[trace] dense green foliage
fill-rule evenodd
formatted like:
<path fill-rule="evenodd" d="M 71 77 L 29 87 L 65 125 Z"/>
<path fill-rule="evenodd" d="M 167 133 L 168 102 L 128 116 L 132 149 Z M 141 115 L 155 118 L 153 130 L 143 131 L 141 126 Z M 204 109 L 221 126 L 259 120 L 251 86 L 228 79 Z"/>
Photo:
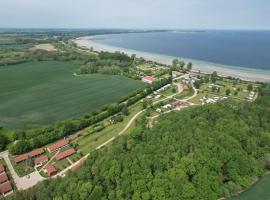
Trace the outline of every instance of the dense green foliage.
<path fill-rule="evenodd" d="M 83 199 L 156 199 L 200 199 L 215 200 L 220 197 L 233 195 L 238 191 L 249 186 L 254 176 L 262 175 L 269 166 L 268 153 L 270 149 L 270 103 L 269 88 L 260 89 L 262 96 L 253 103 L 243 103 L 239 104 L 229 101 L 225 101 L 214 105 L 192 108 L 179 112 L 164 115 L 152 129 L 147 129 L 145 118 L 137 122 L 137 126 L 131 135 L 119 138 L 114 144 L 99 151 L 92 153 L 83 168 L 75 173 L 70 173 L 66 178 L 46 181 L 26 192 L 15 195 L 13 199 L 52 199 L 56 200 L 65 199 L 72 199 L 76 200 Z"/>

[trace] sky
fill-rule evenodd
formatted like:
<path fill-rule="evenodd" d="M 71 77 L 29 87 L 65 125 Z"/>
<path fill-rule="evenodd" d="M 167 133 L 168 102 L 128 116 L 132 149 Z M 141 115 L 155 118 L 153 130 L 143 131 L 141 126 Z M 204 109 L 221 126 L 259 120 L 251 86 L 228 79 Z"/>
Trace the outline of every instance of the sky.
<path fill-rule="evenodd" d="M 0 0 L 0 27 L 5 28 L 106 28 L 141 29 L 270 29 L 270 0 Z"/>

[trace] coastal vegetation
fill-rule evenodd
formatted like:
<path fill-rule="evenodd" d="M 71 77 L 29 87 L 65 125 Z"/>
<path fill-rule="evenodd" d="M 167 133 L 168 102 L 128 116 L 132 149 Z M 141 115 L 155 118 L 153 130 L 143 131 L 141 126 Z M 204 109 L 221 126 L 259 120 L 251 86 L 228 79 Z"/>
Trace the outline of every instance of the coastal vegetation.
<path fill-rule="evenodd" d="M 252 184 L 254 177 L 261 176 L 269 169 L 270 131 L 270 103 L 269 85 L 263 85 L 260 89 L 260 95 L 255 102 L 237 102 L 230 100 L 222 101 L 216 104 L 191 108 L 178 112 L 163 115 L 151 129 L 147 128 L 146 118 L 141 116 L 131 134 L 119 138 L 113 144 L 91 154 L 85 165 L 76 172 L 69 173 L 65 178 L 59 178 L 55 180 L 49 180 L 39 184 L 30 190 L 14 195 L 12 199 L 94 199 L 211 199 L 215 200 L 221 197 L 229 197 Z"/>

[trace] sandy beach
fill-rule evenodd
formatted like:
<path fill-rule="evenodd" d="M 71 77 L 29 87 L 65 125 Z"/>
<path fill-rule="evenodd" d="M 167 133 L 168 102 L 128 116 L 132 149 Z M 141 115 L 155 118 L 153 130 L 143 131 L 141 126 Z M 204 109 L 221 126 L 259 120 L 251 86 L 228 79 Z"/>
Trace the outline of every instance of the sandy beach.
<path fill-rule="evenodd" d="M 223 65 L 214 63 L 207 62 L 191 59 L 181 58 L 177 58 L 186 62 L 193 62 L 193 70 L 199 70 L 205 73 L 212 73 L 213 71 L 217 71 L 219 75 L 226 76 L 230 76 L 238 78 L 245 80 L 254 81 L 266 82 L 270 82 L 270 70 L 266 70 L 246 68 L 240 67 Z M 164 64 L 171 64 L 173 59 L 176 57 L 146 52 L 129 49 L 113 46 L 103 44 L 98 42 L 99 41 L 95 40 L 103 36 L 101 35 L 97 36 L 87 36 L 78 38 L 73 40 L 78 46 L 90 49 L 92 47 L 96 51 L 104 51 L 113 52 L 118 51 L 123 52 L 129 55 L 136 54 L 137 57 L 143 57 L 144 59 L 153 61 Z"/>

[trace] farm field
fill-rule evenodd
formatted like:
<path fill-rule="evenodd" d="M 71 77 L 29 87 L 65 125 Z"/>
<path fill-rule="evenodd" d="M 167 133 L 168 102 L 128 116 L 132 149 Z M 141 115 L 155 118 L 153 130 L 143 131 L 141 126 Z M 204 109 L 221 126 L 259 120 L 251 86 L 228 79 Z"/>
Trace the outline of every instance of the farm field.
<path fill-rule="evenodd" d="M 78 64 L 71 62 L 45 61 L 47 62 L 32 62 L 0 68 L 0 125 L 6 129 L 13 129 L 37 127 L 46 124 L 51 123 L 57 120 L 80 116 L 85 113 L 108 103 L 117 101 L 120 97 L 124 96 L 137 89 L 145 85 L 142 82 L 133 80 L 122 76 L 97 75 L 74 76 L 73 73 L 79 68 Z"/>

